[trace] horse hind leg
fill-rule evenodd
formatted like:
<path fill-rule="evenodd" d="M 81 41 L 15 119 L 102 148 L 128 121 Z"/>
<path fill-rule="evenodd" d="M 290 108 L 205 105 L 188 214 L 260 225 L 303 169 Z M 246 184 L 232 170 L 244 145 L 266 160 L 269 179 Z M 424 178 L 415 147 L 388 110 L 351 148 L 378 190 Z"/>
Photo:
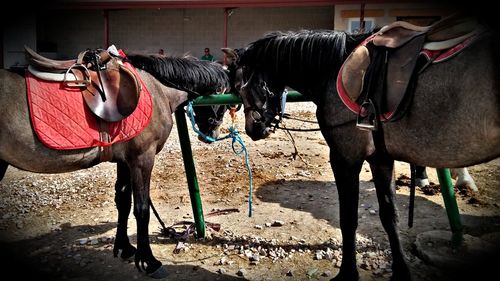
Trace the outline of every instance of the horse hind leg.
<path fill-rule="evenodd" d="M 379 205 L 379 214 L 381 222 L 388 236 L 393 258 L 393 262 L 392 266 L 393 274 L 390 280 L 399 281 L 407 281 L 411 280 L 410 272 L 405 260 L 401 245 L 397 228 L 397 211 L 394 202 L 394 192 L 391 187 L 392 178 L 394 166 L 394 162 L 392 159 L 385 157 L 378 157 L 378 159 L 374 159 L 370 163 L 376 189 L 377 197 Z"/>
<path fill-rule="evenodd" d="M 129 168 L 125 163 L 118 162 L 117 167 L 117 179 L 115 185 L 115 202 L 118 212 L 117 232 L 114 244 L 113 253 L 116 258 L 120 254 L 121 259 L 127 260 L 136 254 L 136 248 L 131 245 L 127 233 L 128 218 L 130 213 L 132 201 L 132 197 Z"/>
<path fill-rule="evenodd" d="M 415 182 L 416 186 L 421 187 L 421 188 L 426 186 L 430 185 L 426 171 L 426 167 L 424 166 L 416 166 L 416 171 Z"/>
<path fill-rule="evenodd" d="M 474 180 L 469 173 L 467 169 L 468 168 L 459 168 L 455 169 L 451 169 L 452 176 L 456 174 L 456 178 L 457 178 L 455 186 L 459 188 L 461 187 L 464 188 L 470 188 L 472 191 L 477 192 L 478 190 L 477 185 L 476 185 Z"/>
<path fill-rule="evenodd" d="M 0 159 L 0 181 L 2 180 L 5 175 L 6 171 L 8 167 L 8 163 L 3 160 Z"/>

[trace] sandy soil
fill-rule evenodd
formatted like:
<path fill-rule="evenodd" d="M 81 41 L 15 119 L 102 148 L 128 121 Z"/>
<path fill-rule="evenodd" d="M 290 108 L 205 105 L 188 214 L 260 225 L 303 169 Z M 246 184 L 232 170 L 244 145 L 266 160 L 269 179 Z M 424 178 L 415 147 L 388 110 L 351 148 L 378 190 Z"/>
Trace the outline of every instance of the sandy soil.
<path fill-rule="evenodd" d="M 228 140 L 209 145 L 199 142 L 190 129 L 193 151 L 206 221 L 220 224 L 220 231 L 207 229 L 207 238 L 199 240 L 190 235 L 184 249 L 178 254 L 173 253 L 178 241 L 162 236 L 160 223 L 153 215 L 150 224 L 152 251 L 169 272 L 168 280 L 329 280 L 337 273 L 341 254 L 339 247 L 342 240 L 339 227 L 338 202 L 334 178 L 328 162 L 328 148 L 319 132 L 299 133 L 292 132 L 300 156 L 293 160 L 294 145 L 283 131 L 278 131 L 269 140 L 253 142 L 243 133 L 242 137 L 247 144 L 253 175 L 253 216 L 248 218 L 249 179 L 243 155 L 234 154 Z M 0 186 L 0 231 L 3 273 L 15 274 L 12 280 L 28 279 L 59 280 L 151 280 L 129 263 L 113 257 L 112 252 L 117 213 L 114 204 L 115 165 L 103 163 L 94 168 L 66 174 L 33 174 L 10 167 Z M 400 179 L 396 197 L 400 218 L 401 239 L 415 280 L 457 280 L 474 272 L 481 274 L 497 272 L 493 265 L 499 262 L 498 255 L 488 263 L 476 259 L 466 260 L 466 265 L 448 266 L 429 264 L 416 255 L 414 244 L 417 235 L 434 230 L 450 230 L 441 194 L 427 195 L 417 189 L 414 227 L 407 227 L 409 192 L 405 178 L 409 173 L 408 164 L 397 162 L 396 175 Z M 477 194 L 467 190 L 456 193 L 465 233 L 489 243 L 494 250 L 500 245 L 500 159 L 468 169 L 479 187 Z M 369 168 L 366 164 L 361 173 L 358 239 L 358 263 L 362 280 L 390 280 L 390 252 L 387 239 L 378 217 L 378 206 Z M 166 146 L 157 156 L 151 187 L 151 197 L 164 223 L 169 226 L 179 221 L 194 221 L 180 150 L 175 128 Z M 289 104 L 291 116 L 314 120 L 314 106 L 309 103 Z M 287 119 L 287 127 L 314 127 L 317 125 Z M 135 218 L 130 215 L 129 234 L 135 244 Z M 211 211 L 234 209 L 239 211 L 216 216 L 208 216 Z M 438 183 L 434 169 L 428 169 L 431 181 Z M 240 112 L 236 123 L 242 131 L 243 117 Z M 227 117 L 225 127 L 230 124 Z"/>

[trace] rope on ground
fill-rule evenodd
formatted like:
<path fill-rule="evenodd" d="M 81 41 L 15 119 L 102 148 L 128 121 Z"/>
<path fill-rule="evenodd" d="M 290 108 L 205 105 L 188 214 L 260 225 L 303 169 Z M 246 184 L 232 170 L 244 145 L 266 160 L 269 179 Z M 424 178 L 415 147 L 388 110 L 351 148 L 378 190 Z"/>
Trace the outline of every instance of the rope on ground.
<path fill-rule="evenodd" d="M 176 222 L 172 225 L 168 227 L 165 226 L 161 220 L 157 217 L 160 221 L 161 226 L 162 224 L 161 234 L 168 237 L 176 240 L 177 242 L 176 246 L 173 251 L 175 255 L 179 253 L 185 248 L 185 243 L 190 235 L 194 234 L 196 230 L 195 222 L 185 220 Z M 239 210 L 235 208 L 230 209 L 216 210 L 205 215 L 208 217 L 228 214 L 234 212 L 239 212 Z M 218 232 L 222 226 L 218 223 L 213 223 L 205 221 L 205 224 L 207 228 Z M 179 227 L 181 227 L 185 230 L 179 231 L 175 230 Z"/>

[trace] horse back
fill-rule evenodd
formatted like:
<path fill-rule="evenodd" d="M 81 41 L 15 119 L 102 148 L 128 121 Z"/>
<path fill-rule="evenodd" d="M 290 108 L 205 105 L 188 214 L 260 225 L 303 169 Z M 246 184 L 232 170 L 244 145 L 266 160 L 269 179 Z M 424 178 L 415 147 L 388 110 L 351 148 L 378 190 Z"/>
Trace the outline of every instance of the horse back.
<path fill-rule="evenodd" d="M 418 76 L 413 100 L 408 112 L 402 120 L 385 124 L 386 144 L 388 150 L 396 159 L 432 167 L 464 167 L 484 162 L 500 156 L 500 63 L 499 55 L 496 51 L 500 45 L 498 37 L 492 32 L 487 32 L 462 52 L 453 58 L 443 62 L 434 64 Z"/>

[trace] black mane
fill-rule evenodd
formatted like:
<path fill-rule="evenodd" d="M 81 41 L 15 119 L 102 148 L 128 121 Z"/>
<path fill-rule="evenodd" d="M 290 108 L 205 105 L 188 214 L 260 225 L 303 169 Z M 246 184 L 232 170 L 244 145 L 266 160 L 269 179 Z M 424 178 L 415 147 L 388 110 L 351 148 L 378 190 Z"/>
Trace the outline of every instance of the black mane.
<path fill-rule="evenodd" d="M 212 94 L 221 89 L 229 87 L 229 80 L 228 76 L 220 64 L 213 62 L 199 60 L 193 57 L 166 57 L 155 55 L 132 54 L 127 56 L 129 61 L 135 67 L 146 71 L 152 75 L 166 86 L 176 88 L 180 90 L 188 90 L 203 95 L 207 95 Z"/>
<path fill-rule="evenodd" d="M 324 77 L 338 72 L 342 63 L 350 52 L 370 34 L 363 34 L 355 35 L 340 31 L 324 30 L 302 30 L 295 32 L 273 32 L 260 39 L 249 44 L 247 48 L 240 58 L 239 64 L 257 69 L 261 68 L 270 69 L 276 73 L 279 77 L 287 77 L 289 81 L 307 81 L 309 76 L 316 81 L 329 81 Z"/>

